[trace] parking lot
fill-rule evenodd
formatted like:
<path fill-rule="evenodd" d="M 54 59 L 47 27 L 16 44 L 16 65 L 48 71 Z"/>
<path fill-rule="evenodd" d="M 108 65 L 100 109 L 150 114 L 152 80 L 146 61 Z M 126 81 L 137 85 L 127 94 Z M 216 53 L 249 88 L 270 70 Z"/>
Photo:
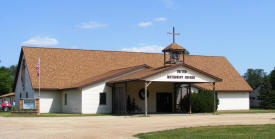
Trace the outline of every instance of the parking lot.
<path fill-rule="evenodd" d="M 134 138 L 132 136 L 138 133 L 145 132 L 155 131 L 178 128 L 189 127 L 203 126 L 224 125 L 237 125 L 264 124 L 275 124 L 275 113 L 263 113 L 259 114 L 223 114 L 219 115 L 205 114 L 195 114 L 191 115 L 181 114 L 165 114 L 161 115 L 155 114 L 149 117 L 133 116 L 99 116 L 77 117 L 0 117 L 1 128 L 0 132 L 1 138 L 91 138 Z"/>

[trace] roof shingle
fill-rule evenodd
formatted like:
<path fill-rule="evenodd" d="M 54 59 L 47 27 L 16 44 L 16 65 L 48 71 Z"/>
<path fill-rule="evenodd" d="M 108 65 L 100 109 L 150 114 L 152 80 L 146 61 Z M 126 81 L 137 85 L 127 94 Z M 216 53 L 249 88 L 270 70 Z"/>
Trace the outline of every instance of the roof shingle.
<path fill-rule="evenodd" d="M 38 82 L 35 70 L 35 66 L 39 57 L 41 62 L 41 89 L 62 89 L 72 87 L 82 82 L 93 80 L 92 77 L 96 77 L 113 70 L 136 66 L 145 64 L 152 67 L 159 67 L 163 66 L 163 54 L 157 53 L 128 52 L 118 51 L 83 50 L 71 49 L 45 48 L 37 47 L 22 47 L 22 51 L 26 60 L 26 62 L 33 89 L 38 89 Z M 251 91 L 251 88 L 228 61 L 224 57 L 206 56 L 185 55 L 185 63 L 222 79 L 224 81 L 216 83 L 216 90 L 234 91 Z M 208 89 L 210 88 L 208 84 L 197 84 L 197 86 Z"/>
<path fill-rule="evenodd" d="M 170 50 L 179 51 L 183 51 L 186 49 L 176 43 L 173 43 L 169 45 L 161 51 L 164 51 L 162 52 L 167 51 L 172 51 Z"/>

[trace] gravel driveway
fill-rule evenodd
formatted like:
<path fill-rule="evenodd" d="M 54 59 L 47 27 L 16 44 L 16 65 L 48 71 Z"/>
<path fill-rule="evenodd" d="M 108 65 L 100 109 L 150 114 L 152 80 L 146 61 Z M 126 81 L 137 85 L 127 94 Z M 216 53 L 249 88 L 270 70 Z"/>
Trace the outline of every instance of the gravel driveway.
<path fill-rule="evenodd" d="M 1 128 L 0 131 L 0 138 L 47 138 L 87 138 L 91 139 L 104 138 L 134 138 L 132 136 L 138 133 L 178 128 L 189 127 L 215 125 L 232 125 L 239 124 L 237 125 L 258 124 L 275 124 L 275 113 L 263 113 L 259 114 L 226 114 L 222 115 L 200 114 L 187 115 L 183 114 L 175 114 L 153 115 L 149 117 L 129 116 L 101 116 L 79 117 L 0 117 Z"/>

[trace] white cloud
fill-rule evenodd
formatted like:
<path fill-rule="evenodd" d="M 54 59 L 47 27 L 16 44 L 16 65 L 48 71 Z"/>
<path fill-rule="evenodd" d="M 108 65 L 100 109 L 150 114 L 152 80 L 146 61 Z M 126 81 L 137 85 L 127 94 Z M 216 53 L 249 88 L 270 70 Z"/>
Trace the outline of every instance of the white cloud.
<path fill-rule="evenodd" d="M 163 4 L 164 2 L 165 7 L 171 9 L 175 9 L 176 8 L 176 4 L 175 4 L 174 0 L 162 0 Z"/>
<path fill-rule="evenodd" d="M 160 53 L 164 48 L 164 47 L 157 45 L 147 45 L 145 46 L 137 47 L 123 48 L 122 51 L 135 52 L 149 52 Z"/>
<path fill-rule="evenodd" d="M 84 22 L 79 25 L 80 28 L 87 29 L 92 29 L 101 27 L 105 27 L 108 25 L 106 24 L 101 23 L 94 21 L 90 21 L 88 22 Z"/>
<path fill-rule="evenodd" d="M 154 20 L 155 22 L 166 21 L 168 19 L 164 17 L 158 17 L 160 18 L 155 18 Z"/>
<path fill-rule="evenodd" d="M 44 37 L 37 36 L 33 37 L 28 40 L 23 42 L 22 44 L 25 45 L 38 45 L 42 46 L 40 45 L 46 46 L 50 46 L 59 44 L 58 43 L 58 42 L 55 38 L 45 37 Z"/>
<path fill-rule="evenodd" d="M 158 22 L 165 21 L 168 19 L 164 17 L 159 17 L 157 18 L 156 18 L 151 21 L 146 22 L 142 22 L 138 24 L 136 24 L 140 27 L 146 27 L 154 25 L 153 24 L 153 22 Z"/>
<path fill-rule="evenodd" d="M 147 27 L 152 25 L 152 22 L 142 22 L 137 25 L 140 27 Z"/>

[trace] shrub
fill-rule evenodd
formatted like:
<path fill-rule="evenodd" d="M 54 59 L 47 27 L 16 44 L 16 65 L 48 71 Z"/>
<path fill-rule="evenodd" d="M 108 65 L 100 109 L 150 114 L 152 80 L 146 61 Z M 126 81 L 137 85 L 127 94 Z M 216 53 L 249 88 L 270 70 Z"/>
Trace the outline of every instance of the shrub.
<path fill-rule="evenodd" d="M 206 112 L 213 112 L 213 95 L 212 91 L 202 90 L 201 90 L 197 93 L 192 93 L 191 96 L 191 107 L 193 113 Z M 182 109 L 184 112 L 188 112 L 189 110 L 189 102 L 188 95 L 185 95 L 181 102 Z M 216 98 L 216 109 L 217 109 L 219 101 L 217 97 Z"/>
<path fill-rule="evenodd" d="M 129 95 L 127 98 L 127 112 L 128 114 L 132 113 L 136 113 L 136 112 L 140 111 L 140 108 L 137 106 L 134 98 L 133 97 L 132 101 Z"/>
<path fill-rule="evenodd" d="M 17 108 L 14 106 L 12 106 L 11 109 L 11 111 L 17 111 Z"/>

